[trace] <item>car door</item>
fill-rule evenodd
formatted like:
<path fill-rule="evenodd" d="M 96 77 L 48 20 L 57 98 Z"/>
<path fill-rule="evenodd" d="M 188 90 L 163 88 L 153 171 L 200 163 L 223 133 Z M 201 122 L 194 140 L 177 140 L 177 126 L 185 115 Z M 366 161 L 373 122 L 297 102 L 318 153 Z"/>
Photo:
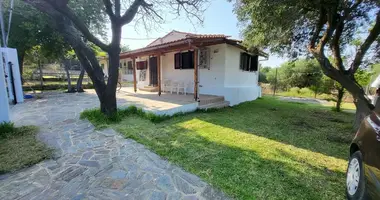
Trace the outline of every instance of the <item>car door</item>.
<path fill-rule="evenodd" d="M 368 123 L 365 123 L 365 133 L 361 141 L 361 150 L 363 155 L 364 167 L 364 171 L 366 178 L 367 191 L 372 197 L 376 199 L 380 199 L 380 122 L 379 118 L 374 112 L 371 116 L 366 119 Z"/>

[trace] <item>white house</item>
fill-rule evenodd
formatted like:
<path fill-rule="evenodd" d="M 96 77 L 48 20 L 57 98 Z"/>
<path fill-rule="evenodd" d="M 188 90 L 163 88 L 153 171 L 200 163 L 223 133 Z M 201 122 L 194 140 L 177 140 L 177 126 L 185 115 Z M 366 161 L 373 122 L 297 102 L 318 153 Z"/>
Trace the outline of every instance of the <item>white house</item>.
<path fill-rule="evenodd" d="M 177 31 L 173 31 L 143 48 L 123 53 L 120 54 L 120 62 L 122 78 L 129 81 L 135 82 L 135 90 L 156 91 L 161 95 L 161 91 L 170 89 L 170 84 L 180 84 L 187 89 L 187 93 L 193 93 L 195 100 L 199 101 L 199 95 L 212 95 L 221 96 L 233 106 L 242 102 L 254 100 L 261 95 L 261 89 L 258 83 L 259 69 L 259 56 L 264 57 L 268 57 L 265 53 L 256 49 L 253 51 L 248 51 L 245 47 L 241 45 L 241 41 L 232 39 L 224 35 L 205 35 L 181 32 Z"/>

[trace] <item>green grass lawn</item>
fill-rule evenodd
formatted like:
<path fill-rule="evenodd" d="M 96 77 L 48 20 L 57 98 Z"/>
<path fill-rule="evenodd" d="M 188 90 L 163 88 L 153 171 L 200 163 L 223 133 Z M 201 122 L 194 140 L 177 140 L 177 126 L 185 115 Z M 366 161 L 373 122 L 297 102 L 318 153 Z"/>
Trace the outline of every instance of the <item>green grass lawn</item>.
<path fill-rule="evenodd" d="M 127 137 L 133 139 L 145 145 L 153 151 L 190 172 L 196 174 L 215 187 L 220 189 L 232 197 L 238 199 L 344 199 L 345 189 L 345 173 L 350 142 L 353 136 L 352 123 L 353 115 L 348 113 L 336 113 L 322 106 L 297 103 L 283 102 L 271 97 L 266 97 L 255 101 L 245 103 L 238 106 L 217 111 L 204 113 L 200 112 L 174 118 L 157 124 L 133 115 L 123 118 L 121 122 L 109 125 Z"/>
<path fill-rule="evenodd" d="M 33 165 L 51 156 L 52 151 L 43 144 L 36 139 L 36 135 L 38 131 L 38 128 L 33 126 L 15 127 L 11 124 L 6 124 L 2 123 L 4 124 L 0 124 L 0 174 L 16 171 L 16 170 Z"/>

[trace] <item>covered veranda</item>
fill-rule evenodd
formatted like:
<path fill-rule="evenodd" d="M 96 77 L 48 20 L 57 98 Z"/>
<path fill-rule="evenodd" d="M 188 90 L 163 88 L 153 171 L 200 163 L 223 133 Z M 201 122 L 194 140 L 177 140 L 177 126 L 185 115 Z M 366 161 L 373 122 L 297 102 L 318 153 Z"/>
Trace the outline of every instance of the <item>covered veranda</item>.
<path fill-rule="evenodd" d="M 137 72 L 136 71 L 138 67 L 136 65 L 137 61 L 143 58 L 147 60 L 150 76 L 152 76 L 152 72 L 156 76 L 155 83 L 152 83 L 152 80 L 149 80 L 149 86 L 158 87 L 154 89 L 160 97 L 163 92 L 163 80 L 163 76 L 167 75 L 163 71 L 162 64 L 161 60 L 165 59 L 167 55 L 171 55 L 176 52 L 182 52 L 191 51 L 193 52 L 192 61 L 193 68 L 189 70 L 193 71 L 191 84 L 193 88 L 191 88 L 191 93 L 193 97 L 191 101 L 200 102 L 199 87 L 199 58 L 201 57 L 199 52 L 203 48 L 208 46 L 226 43 L 232 45 L 239 46 L 239 48 L 243 48 L 238 40 L 228 39 L 228 36 L 222 35 L 206 35 L 190 34 L 185 36 L 186 37 L 154 45 L 148 45 L 147 47 L 123 53 L 120 55 L 120 59 L 132 59 L 133 75 L 133 84 L 134 92 L 137 92 L 138 88 Z M 156 64 L 152 65 L 152 61 L 151 58 L 155 58 L 153 60 Z M 156 70 L 151 70 L 152 67 Z M 176 65 L 173 62 L 172 65 Z"/>
<path fill-rule="evenodd" d="M 195 102 L 192 95 L 181 95 L 173 94 L 162 92 L 160 96 L 156 93 L 143 91 L 137 91 L 135 92 L 133 87 L 124 87 L 117 93 L 118 103 L 118 107 L 127 107 L 133 105 L 137 107 L 141 108 L 145 111 L 154 113 L 158 115 L 173 115 L 177 113 L 183 113 L 195 111 L 200 106 L 219 100 L 224 97 L 222 97 L 211 95 L 199 95 L 200 102 Z"/>

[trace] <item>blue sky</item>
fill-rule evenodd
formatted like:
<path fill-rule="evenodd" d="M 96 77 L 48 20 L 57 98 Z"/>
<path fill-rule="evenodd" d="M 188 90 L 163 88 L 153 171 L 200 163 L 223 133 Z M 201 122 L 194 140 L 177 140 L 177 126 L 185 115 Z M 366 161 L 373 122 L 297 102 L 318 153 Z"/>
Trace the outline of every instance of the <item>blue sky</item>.
<path fill-rule="evenodd" d="M 233 4 L 228 2 L 225 0 L 212 0 L 204 15 L 204 21 L 203 25 L 197 25 L 193 26 L 185 17 L 181 17 L 174 19 L 171 17 L 167 17 L 166 21 L 167 22 L 154 30 L 149 31 L 149 33 L 143 28 L 141 26 L 137 26 L 137 30 L 135 29 L 135 25 L 133 22 L 123 27 L 123 38 L 134 38 L 132 39 L 123 39 L 122 44 L 128 45 L 132 49 L 142 48 L 154 40 L 145 38 L 156 38 L 161 37 L 173 30 L 205 34 L 223 34 L 228 35 L 235 39 L 242 39 L 236 16 L 233 12 Z M 268 66 L 275 67 L 280 65 L 285 60 L 274 55 L 271 55 L 268 61 L 262 62 L 263 66 Z M 137 40 L 138 38 L 142 40 Z"/>

